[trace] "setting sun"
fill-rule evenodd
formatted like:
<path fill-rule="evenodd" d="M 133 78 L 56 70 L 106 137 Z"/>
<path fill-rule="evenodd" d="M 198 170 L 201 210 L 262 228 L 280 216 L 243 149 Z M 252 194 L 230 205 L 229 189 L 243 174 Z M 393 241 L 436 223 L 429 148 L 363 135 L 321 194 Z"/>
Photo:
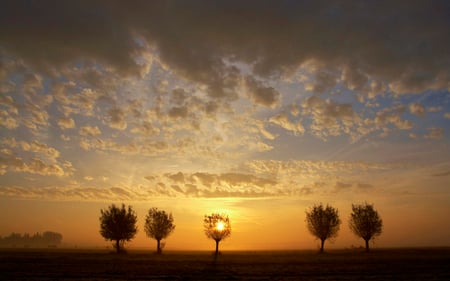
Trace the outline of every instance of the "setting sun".
<path fill-rule="evenodd" d="M 221 221 L 219 221 L 216 226 L 216 229 L 219 231 L 223 231 L 224 229 L 224 223 Z"/>

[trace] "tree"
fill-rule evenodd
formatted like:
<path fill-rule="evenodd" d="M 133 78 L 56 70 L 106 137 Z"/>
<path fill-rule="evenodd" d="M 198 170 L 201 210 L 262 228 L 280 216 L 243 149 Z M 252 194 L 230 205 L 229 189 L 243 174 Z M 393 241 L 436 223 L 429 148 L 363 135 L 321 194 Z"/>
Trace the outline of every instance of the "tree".
<path fill-rule="evenodd" d="M 121 208 L 117 207 L 113 204 L 106 210 L 101 209 L 100 224 L 100 233 L 106 240 L 115 241 L 114 247 L 118 253 L 122 252 L 123 245 L 125 241 L 129 241 L 135 236 L 137 232 L 137 228 L 136 224 L 137 220 L 137 215 L 130 205 L 127 209 L 123 203 Z"/>
<path fill-rule="evenodd" d="M 55 247 L 61 243 L 63 237 L 60 233 L 49 231 L 47 231 L 43 233 L 42 238 L 45 244 L 49 247 Z"/>
<path fill-rule="evenodd" d="M 369 250 L 369 241 L 382 233 L 382 220 L 377 212 L 371 204 L 366 203 L 359 205 L 352 204 L 352 212 L 350 216 L 349 225 L 350 229 L 355 235 L 364 239 L 367 253 Z"/>
<path fill-rule="evenodd" d="M 210 214 L 212 215 L 204 215 L 204 230 L 207 237 L 214 240 L 216 243 L 215 254 L 216 258 L 219 253 L 218 249 L 219 247 L 219 241 L 223 240 L 231 235 L 231 227 L 229 218 L 227 215 L 215 213 Z"/>
<path fill-rule="evenodd" d="M 8 236 L 1 238 L 0 236 L 0 246 L 9 246 L 17 247 L 15 246 L 34 247 L 57 247 L 61 242 L 63 237 L 60 233 L 49 231 L 47 231 L 42 234 L 38 232 L 31 236 L 29 233 L 25 233 L 22 235 L 18 233 L 12 233 Z"/>
<path fill-rule="evenodd" d="M 320 239 L 321 243 L 320 252 L 322 253 L 324 250 L 324 241 L 330 238 L 336 237 L 340 227 L 341 221 L 338 214 L 338 210 L 328 205 L 324 208 L 321 202 L 319 205 L 314 205 L 311 209 L 310 207 L 310 212 L 306 211 L 306 219 L 307 227 L 311 234 Z"/>
<path fill-rule="evenodd" d="M 146 217 L 145 224 L 144 228 L 147 235 L 148 236 L 157 240 L 157 254 L 161 254 L 162 252 L 160 241 L 170 235 L 174 231 L 175 227 L 173 223 L 173 217 L 171 213 L 169 214 L 162 210 L 158 210 L 157 208 L 150 208 Z"/>

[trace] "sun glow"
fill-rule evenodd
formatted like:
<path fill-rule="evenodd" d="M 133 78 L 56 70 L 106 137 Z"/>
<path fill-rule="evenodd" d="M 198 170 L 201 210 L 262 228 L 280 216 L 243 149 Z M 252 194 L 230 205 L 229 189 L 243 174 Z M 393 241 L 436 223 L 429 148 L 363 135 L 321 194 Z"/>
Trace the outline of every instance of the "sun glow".
<path fill-rule="evenodd" d="M 216 229 L 219 231 L 223 231 L 225 227 L 224 222 L 220 221 L 216 224 Z"/>

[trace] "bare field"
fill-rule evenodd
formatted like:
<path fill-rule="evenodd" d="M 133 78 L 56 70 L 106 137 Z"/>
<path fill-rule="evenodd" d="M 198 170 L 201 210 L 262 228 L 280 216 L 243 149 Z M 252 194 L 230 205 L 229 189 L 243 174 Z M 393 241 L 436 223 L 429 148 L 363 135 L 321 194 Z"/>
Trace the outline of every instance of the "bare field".
<path fill-rule="evenodd" d="M 216 260 L 210 252 L 167 252 L 159 256 L 149 251 L 133 251 L 119 255 L 107 251 L 91 250 L 73 250 L 53 249 L 49 250 L 15 249 L 0 249 L 0 280 L 7 280 L 450 280 L 450 248 L 417 248 L 413 249 L 377 249 L 369 253 L 358 250 L 332 250 L 322 254 L 312 251 L 223 252 Z"/>

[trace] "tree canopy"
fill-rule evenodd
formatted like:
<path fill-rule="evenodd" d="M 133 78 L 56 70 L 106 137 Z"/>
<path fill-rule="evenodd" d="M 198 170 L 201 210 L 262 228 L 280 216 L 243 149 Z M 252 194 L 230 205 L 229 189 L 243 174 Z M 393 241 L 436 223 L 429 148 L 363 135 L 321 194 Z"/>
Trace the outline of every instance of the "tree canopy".
<path fill-rule="evenodd" d="M 338 214 L 338 210 L 327 204 L 325 208 L 322 203 L 313 206 L 309 211 L 306 211 L 306 219 L 307 227 L 311 234 L 321 240 L 320 252 L 323 252 L 324 248 L 324 244 L 325 240 L 338 236 L 337 235 L 340 227 L 341 221 Z"/>
<path fill-rule="evenodd" d="M 137 216 L 135 212 L 130 205 L 127 209 L 123 203 L 121 209 L 113 204 L 105 210 L 101 209 L 100 224 L 100 234 L 107 240 L 115 241 L 115 249 L 119 252 L 123 251 L 122 246 L 125 242 L 133 239 L 137 232 Z"/>
<path fill-rule="evenodd" d="M 160 241 L 170 235 L 174 231 L 175 227 L 173 217 L 171 213 L 169 214 L 163 210 L 159 210 L 156 208 L 150 208 L 146 217 L 145 224 L 144 228 L 147 235 L 148 236 L 157 240 L 157 254 L 162 252 Z"/>
<path fill-rule="evenodd" d="M 382 227 L 383 223 L 378 213 L 371 204 L 365 203 L 360 205 L 352 204 L 352 212 L 350 216 L 349 225 L 350 229 L 355 235 L 364 239 L 366 246 L 366 251 L 369 251 L 369 241 L 382 233 Z"/>

